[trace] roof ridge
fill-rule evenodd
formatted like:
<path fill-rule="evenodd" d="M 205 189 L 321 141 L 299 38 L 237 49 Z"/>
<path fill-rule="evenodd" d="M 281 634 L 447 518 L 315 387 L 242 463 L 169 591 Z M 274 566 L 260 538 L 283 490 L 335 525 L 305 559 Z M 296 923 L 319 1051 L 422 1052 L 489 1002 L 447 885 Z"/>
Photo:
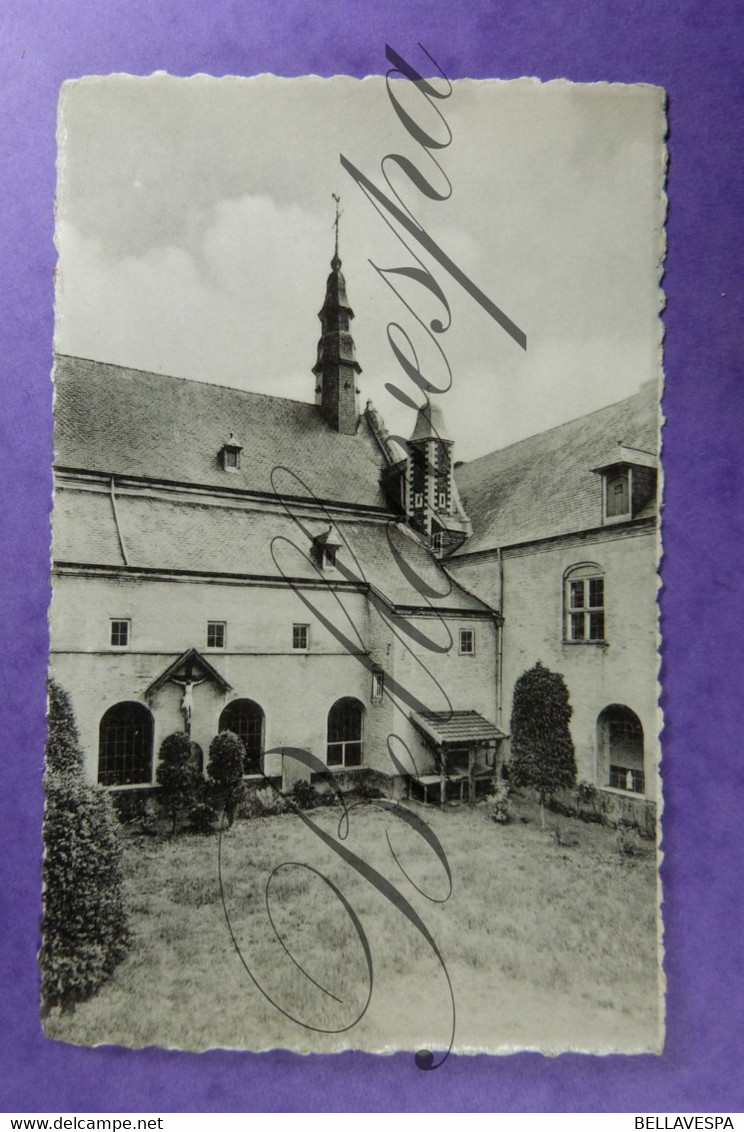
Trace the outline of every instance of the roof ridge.
<path fill-rule="evenodd" d="M 504 453 L 532 440 L 544 438 L 570 425 L 585 421 L 589 418 L 631 401 L 636 397 L 646 388 L 654 384 L 658 386 L 658 382 L 653 378 L 641 383 L 637 390 L 632 394 L 585 413 L 544 430 L 534 433 L 477 457 L 470 461 L 464 461 L 458 466 L 458 470 L 463 470 L 472 467 L 481 461 L 488 459 L 494 455 Z"/>
<path fill-rule="evenodd" d="M 258 392 L 216 382 L 212 382 L 190 377 L 184 377 L 168 373 L 161 373 L 151 370 L 145 370 L 138 367 L 75 355 L 55 353 L 55 364 L 58 359 L 65 359 L 73 361 L 89 362 L 97 366 L 105 366 L 145 376 L 150 376 L 212 388 L 226 390 L 250 397 L 259 397 L 301 405 L 311 408 L 315 407 L 313 402 L 306 401 L 274 394 Z"/>

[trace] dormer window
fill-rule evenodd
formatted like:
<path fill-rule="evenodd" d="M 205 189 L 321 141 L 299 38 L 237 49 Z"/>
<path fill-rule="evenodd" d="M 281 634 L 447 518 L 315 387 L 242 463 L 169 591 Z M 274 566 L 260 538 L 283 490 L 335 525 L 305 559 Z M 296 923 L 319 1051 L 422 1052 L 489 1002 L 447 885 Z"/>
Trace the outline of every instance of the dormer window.
<path fill-rule="evenodd" d="M 321 570 L 334 569 L 337 564 L 337 556 L 342 544 L 340 538 L 330 523 L 328 529 L 313 539 L 311 550 L 311 555 L 315 563 Z"/>
<path fill-rule="evenodd" d="M 642 512 L 651 505 L 655 497 L 657 476 L 657 458 L 651 453 L 619 443 L 604 464 L 592 469 L 601 476 L 602 488 L 602 523 L 616 523 L 642 517 Z"/>
<path fill-rule="evenodd" d="M 242 446 L 231 432 L 229 440 L 222 447 L 220 451 L 220 459 L 223 470 L 231 472 L 239 471 L 242 451 Z"/>

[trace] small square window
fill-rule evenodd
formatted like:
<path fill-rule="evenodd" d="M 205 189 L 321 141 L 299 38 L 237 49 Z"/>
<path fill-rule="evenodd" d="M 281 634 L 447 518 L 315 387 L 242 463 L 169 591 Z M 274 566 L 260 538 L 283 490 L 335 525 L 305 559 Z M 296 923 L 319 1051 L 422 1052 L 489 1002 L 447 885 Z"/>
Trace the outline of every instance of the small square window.
<path fill-rule="evenodd" d="M 212 648 L 221 649 L 225 647 L 226 631 L 226 623 L 219 621 L 208 621 L 207 626 L 207 647 Z"/>
<path fill-rule="evenodd" d="M 308 647 L 309 633 L 309 626 L 306 624 L 293 624 L 292 645 L 293 650 L 303 651 L 307 651 Z"/>
<path fill-rule="evenodd" d="M 475 655 L 475 632 L 471 629 L 460 629 L 459 634 L 459 651 L 460 655 Z"/>
<path fill-rule="evenodd" d="M 112 647 L 124 648 L 128 646 L 130 642 L 131 630 L 131 622 L 127 619 L 112 619 L 110 623 L 111 628 L 110 635 L 110 642 Z"/>

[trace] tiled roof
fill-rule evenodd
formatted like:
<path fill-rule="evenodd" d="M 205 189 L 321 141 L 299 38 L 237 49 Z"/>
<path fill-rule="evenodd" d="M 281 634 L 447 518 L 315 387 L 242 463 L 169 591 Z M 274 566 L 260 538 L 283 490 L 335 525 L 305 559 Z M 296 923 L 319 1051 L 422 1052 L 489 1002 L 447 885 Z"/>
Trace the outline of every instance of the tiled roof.
<path fill-rule="evenodd" d="M 458 467 L 455 478 L 467 513 L 473 524 L 473 535 L 455 554 L 462 555 L 598 527 L 602 524 L 601 478 L 594 472 L 620 444 L 654 453 L 658 451 L 659 393 L 656 382 L 645 383 L 637 393 L 627 399 Z M 652 515 L 655 509 L 652 503 L 640 516 Z"/>
<path fill-rule="evenodd" d="M 455 710 L 450 712 L 411 712 L 411 718 L 415 725 L 437 746 L 500 739 L 505 737 L 504 733 L 474 710 Z"/>
<path fill-rule="evenodd" d="M 55 445 L 57 466 L 273 494 L 271 475 L 273 468 L 283 465 L 302 478 L 317 498 L 347 504 L 382 508 L 386 506 L 379 484 L 385 461 L 364 417 L 355 436 L 339 435 L 326 424 L 312 404 L 60 355 L 55 368 Z M 232 433 L 243 448 L 239 470 L 224 471 L 221 465 L 220 451 Z"/>
<path fill-rule="evenodd" d="M 328 529 L 326 517 L 303 520 L 303 530 L 284 512 L 184 501 L 174 497 L 119 493 L 116 499 L 116 511 L 128 565 L 135 568 L 256 576 L 280 580 L 284 576 L 315 582 L 320 578 L 310 559 L 311 540 Z M 402 525 L 380 521 L 336 521 L 334 527 L 342 544 L 338 554 L 338 568 L 319 575 L 330 582 L 357 581 L 371 586 L 395 606 L 426 607 L 428 598 L 434 608 L 487 612 L 487 607 L 450 580 L 421 542 Z M 106 492 L 61 487 L 55 495 L 53 552 L 55 562 L 115 567 L 124 566 L 111 499 Z M 391 543 L 410 573 L 406 576 L 391 549 Z"/>

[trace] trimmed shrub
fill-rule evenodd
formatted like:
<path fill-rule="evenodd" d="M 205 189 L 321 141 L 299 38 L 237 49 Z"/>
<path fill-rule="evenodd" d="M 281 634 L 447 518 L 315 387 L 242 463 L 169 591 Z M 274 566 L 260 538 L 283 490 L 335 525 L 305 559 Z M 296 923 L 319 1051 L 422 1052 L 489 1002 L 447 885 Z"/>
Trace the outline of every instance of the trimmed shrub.
<path fill-rule="evenodd" d="M 194 763 L 190 738 L 185 732 L 177 732 L 165 737 L 160 748 L 156 776 L 157 781 L 161 787 L 161 804 L 172 821 L 171 834 L 175 835 L 179 814 L 192 809 L 195 803 L 200 779 Z"/>
<path fill-rule="evenodd" d="M 58 772 L 82 771 L 83 763 L 83 754 L 73 710 L 68 694 L 51 677 L 47 679 L 48 702 L 48 710 L 47 714 L 48 732 L 45 750 L 46 765 L 48 770 Z"/>
<path fill-rule="evenodd" d="M 245 748 L 241 739 L 234 732 L 222 731 L 215 737 L 210 745 L 207 772 L 210 779 L 216 787 L 215 794 L 219 805 L 226 818 L 228 828 L 232 825 L 243 795 L 243 781 L 245 758 Z"/>
<path fill-rule="evenodd" d="M 86 785 L 78 772 L 60 773 L 51 771 L 45 778 L 46 805 L 44 823 L 45 854 L 43 863 L 44 905 L 42 924 L 43 942 L 40 954 L 42 977 L 42 1004 L 45 1011 L 56 1005 L 68 1009 L 93 995 L 125 955 L 130 940 L 122 898 L 121 852 L 117 835 L 116 820 L 107 794 L 102 787 Z"/>
<path fill-rule="evenodd" d="M 538 791 L 541 809 L 541 820 L 544 825 L 544 806 L 546 798 L 561 788 L 572 789 L 576 780 L 576 767 L 573 743 L 570 735 L 569 722 L 572 714 L 566 685 L 562 676 L 547 669 L 539 661 L 534 667 L 521 675 L 515 686 L 511 720 L 512 752 L 510 780 L 515 786 L 530 786 Z"/>
<path fill-rule="evenodd" d="M 194 833 L 204 835 L 214 832 L 215 824 L 218 818 L 218 814 L 214 807 L 207 802 L 201 801 L 192 806 L 188 815 L 188 828 Z"/>
<path fill-rule="evenodd" d="M 319 791 L 310 783 L 300 779 L 296 781 L 291 792 L 292 799 L 300 809 L 312 809 L 321 804 L 321 796 Z"/>
<path fill-rule="evenodd" d="M 122 897 L 122 864 L 117 822 L 108 792 L 101 787 L 85 784 L 81 771 L 83 761 L 76 724 L 68 695 L 50 679 L 45 788 L 42 942 L 40 953 L 42 1009 L 45 1013 L 55 1005 L 67 1010 L 94 994 L 123 958 L 129 945 L 129 932 Z"/>

